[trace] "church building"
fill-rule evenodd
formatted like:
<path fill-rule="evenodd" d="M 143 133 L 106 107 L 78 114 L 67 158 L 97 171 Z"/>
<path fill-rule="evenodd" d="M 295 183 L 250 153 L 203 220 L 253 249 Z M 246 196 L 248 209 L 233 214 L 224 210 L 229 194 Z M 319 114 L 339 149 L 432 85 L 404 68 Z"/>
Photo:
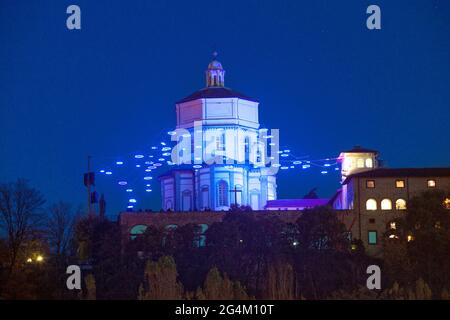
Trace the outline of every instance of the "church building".
<path fill-rule="evenodd" d="M 195 92 L 176 103 L 177 131 L 183 132 L 184 145 L 183 152 L 188 152 L 191 164 L 183 163 L 160 177 L 163 210 L 178 211 L 228 211 L 232 205 L 249 206 L 254 210 L 263 210 L 268 201 L 277 199 L 276 170 L 267 163 L 268 141 L 261 136 L 267 131 L 261 130 L 258 118 L 259 106 L 258 101 L 225 86 L 225 71 L 215 54 L 205 73 L 206 87 Z"/>

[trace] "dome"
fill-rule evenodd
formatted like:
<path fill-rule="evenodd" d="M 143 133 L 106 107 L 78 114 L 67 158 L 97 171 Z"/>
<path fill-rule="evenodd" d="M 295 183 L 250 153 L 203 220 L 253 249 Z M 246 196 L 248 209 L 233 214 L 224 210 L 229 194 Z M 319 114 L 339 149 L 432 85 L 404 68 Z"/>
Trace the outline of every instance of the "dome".
<path fill-rule="evenodd" d="M 216 60 L 214 60 L 210 62 L 208 66 L 208 70 L 212 70 L 217 69 L 223 70 L 223 68 L 220 62 Z"/>

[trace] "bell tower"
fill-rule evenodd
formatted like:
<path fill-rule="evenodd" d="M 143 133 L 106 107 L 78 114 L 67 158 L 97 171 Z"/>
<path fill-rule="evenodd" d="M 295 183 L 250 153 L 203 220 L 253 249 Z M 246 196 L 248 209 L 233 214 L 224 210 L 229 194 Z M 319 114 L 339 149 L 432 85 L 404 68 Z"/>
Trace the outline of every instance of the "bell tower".
<path fill-rule="evenodd" d="M 217 57 L 218 53 L 214 51 L 213 56 L 213 61 L 210 62 L 206 71 L 206 87 L 210 88 L 211 87 L 224 87 L 224 83 L 225 71 L 219 61 L 217 61 Z"/>

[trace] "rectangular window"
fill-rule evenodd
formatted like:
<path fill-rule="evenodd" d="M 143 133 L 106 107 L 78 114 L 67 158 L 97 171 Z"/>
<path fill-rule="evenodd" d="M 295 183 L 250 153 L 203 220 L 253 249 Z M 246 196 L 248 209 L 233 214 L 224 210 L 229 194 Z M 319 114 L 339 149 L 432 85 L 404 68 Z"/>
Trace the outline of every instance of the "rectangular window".
<path fill-rule="evenodd" d="M 367 180 L 366 183 L 366 188 L 375 188 L 375 181 L 373 180 Z"/>
<path fill-rule="evenodd" d="M 370 220 L 369 218 L 369 223 L 374 224 L 375 223 L 375 219 L 371 218 Z"/>
<path fill-rule="evenodd" d="M 396 188 L 404 188 L 405 186 L 405 180 L 396 180 Z"/>
<path fill-rule="evenodd" d="M 431 188 L 437 187 L 436 186 L 436 182 L 435 180 L 431 180 L 431 179 L 427 181 L 427 186 Z"/>
<path fill-rule="evenodd" d="M 368 231 L 368 241 L 369 245 L 376 245 L 377 243 L 377 231 Z"/>

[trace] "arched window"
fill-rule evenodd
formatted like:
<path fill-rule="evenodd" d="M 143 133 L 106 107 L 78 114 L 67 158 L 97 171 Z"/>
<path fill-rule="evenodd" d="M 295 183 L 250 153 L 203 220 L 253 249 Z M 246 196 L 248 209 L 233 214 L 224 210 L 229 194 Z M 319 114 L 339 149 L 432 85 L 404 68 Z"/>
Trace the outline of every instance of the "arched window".
<path fill-rule="evenodd" d="M 373 160 L 371 158 L 367 158 L 365 161 L 365 166 L 368 168 L 372 168 L 373 166 Z"/>
<path fill-rule="evenodd" d="M 190 190 L 184 190 L 182 193 L 182 211 L 191 211 L 192 209 L 192 201 L 191 196 L 192 194 Z"/>
<path fill-rule="evenodd" d="M 209 201 L 209 190 L 208 186 L 203 186 L 201 189 L 201 203 L 202 209 L 206 209 L 210 208 Z"/>
<path fill-rule="evenodd" d="M 366 210 L 372 211 L 377 210 L 377 203 L 375 199 L 368 199 L 366 202 Z"/>
<path fill-rule="evenodd" d="M 164 230 L 168 232 L 173 231 L 178 227 L 176 224 L 168 224 L 170 225 L 166 225 L 164 228 Z"/>
<path fill-rule="evenodd" d="M 381 202 L 381 210 L 392 210 L 392 203 L 390 199 L 383 199 Z"/>
<path fill-rule="evenodd" d="M 135 239 L 137 236 L 142 234 L 146 231 L 147 227 L 146 225 L 134 225 L 130 230 L 130 237 L 131 239 Z"/>
<path fill-rule="evenodd" d="M 222 180 L 218 182 L 217 189 L 217 204 L 219 207 L 228 206 L 228 185 L 226 181 Z"/>
<path fill-rule="evenodd" d="M 397 199 L 395 203 L 396 206 L 396 210 L 405 210 L 406 208 L 406 201 L 403 199 Z"/>

